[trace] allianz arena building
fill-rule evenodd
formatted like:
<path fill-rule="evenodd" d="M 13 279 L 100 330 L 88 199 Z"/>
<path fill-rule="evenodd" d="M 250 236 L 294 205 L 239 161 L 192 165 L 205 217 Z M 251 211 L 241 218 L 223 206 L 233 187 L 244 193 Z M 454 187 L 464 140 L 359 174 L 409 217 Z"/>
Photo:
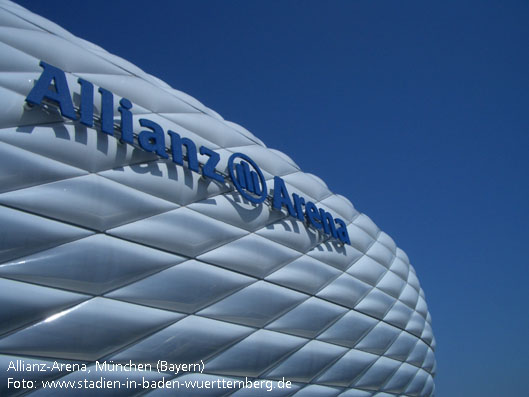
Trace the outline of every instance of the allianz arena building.
<path fill-rule="evenodd" d="M 172 88 L 128 62 L 69 33 L 53 23 L 9 1 L 0 1 L 0 222 L 3 230 L 0 239 L 0 395 L 71 395 L 375 397 L 434 396 L 435 342 L 424 294 L 406 254 L 364 214 L 358 212 L 346 198 L 331 192 L 320 178 L 303 172 L 286 154 L 273 150 L 244 128 L 226 120 L 190 96 Z"/>

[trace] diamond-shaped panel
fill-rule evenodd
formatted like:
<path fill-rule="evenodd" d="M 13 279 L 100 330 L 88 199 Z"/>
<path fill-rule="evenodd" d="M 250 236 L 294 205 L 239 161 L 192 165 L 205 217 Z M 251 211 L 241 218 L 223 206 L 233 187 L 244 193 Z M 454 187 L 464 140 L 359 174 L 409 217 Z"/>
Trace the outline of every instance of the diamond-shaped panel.
<path fill-rule="evenodd" d="M 237 376 L 248 376 L 255 377 L 282 359 L 284 356 L 305 344 L 307 340 L 302 338 L 264 330 L 259 330 L 235 345 L 206 364 L 208 370 L 214 373 Z"/>
<path fill-rule="evenodd" d="M 295 382 L 308 382 L 319 373 L 334 362 L 342 355 L 346 353 L 347 349 L 339 346 L 317 341 L 311 341 L 293 354 L 264 376 L 279 379 L 285 378 Z"/>
<path fill-rule="evenodd" d="M 352 349 L 348 352 L 319 377 L 316 380 L 317 382 L 328 385 L 341 386 L 345 387 L 350 385 L 354 379 L 358 378 L 362 374 L 378 359 L 378 356 L 368 353 Z"/>
<path fill-rule="evenodd" d="M 3 233 L 0 237 L 0 262 L 4 262 L 16 258 L 28 255 L 46 249 L 88 236 L 93 233 L 89 231 L 37 216 L 31 215 L 23 212 L 0 206 L 0 223 L 5 230 L 9 230 L 9 233 Z"/>
<path fill-rule="evenodd" d="M 243 230 L 225 224 L 186 208 L 181 208 L 169 212 L 119 227 L 108 231 L 110 234 L 133 241 L 172 252 L 193 257 L 201 253 L 212 249 L 246 234 Z"/>
<path fill-rule="evenodd" d="M 93 361 L 134 341 L 157 329 L 164 327 L 179 317 L 171 312 L 158 310 L 102 298 L 94 298 L 79 305 L 57 313 L 36 324 L 8 336 L 0 340 L 0 352 L 22 354 L 36 356 Z"/>
<path fill-rule="evenodd" d="M 0 301 L 3 303 L 0 306 L 0 335 L 1 335 L 33 322 L 41 320 L 55 313 L 88 299 L 88 296 L 24 283 L 0 278 Z"/>
<path fill-rule="evenodd" d="M 28 187 L 33 185 L 56 181 L 82 175 L 86 173 L 85 171 L 71 167 L 24 150 L 0 142 L 0 191 L 5 192 Z M 20 164 L 26 164 L 22 168 Z"/>
<path fill-rule="evenodd" d="M 252 326 L 261 327 L 289 309 L 295 306 L 308 298 L 307 295 L 281 287 L 263 281 L 259 281 L 200 311 L 199 314 L 206 316 Z"/>
<path fill-rule="evenodd" d="M 193 260 L 189 260 L 179 265 L 170 268 L 132 284 L 107 294 L 110 297 L 165 309 L 191 313 L 211 304 L 235 291 L 256 281 L 255 279 L 246 276 Z"/>
<path fill-rule="evenodd" d="M 196 363 L 215 355 L 252 333 L 253 329 L 242 326 L 196 316 L 189 316 L 135 344 L 112 357 L 117 362 L 125 362 L 132 361 L 156 364 L 158 360 L 164 360 L 170 363 L 180 364 L 185 363 Z"/>
<path fill-rule="evenodd" d="M 338 270 L 315 259 L 307 255 L 303 256 L 295 260 L 266 277 L 267 280 L 295 289 L 311 294 L 314 294 L 327 284 L 336 278 L 341 274 Z"/>
<path fill-rule="evenodd" d="M 100 294 L 156 272 L 164 268 L 183 261 L 181 257 L 157 250 L 152 249 L 102 234 L 97 234 L 25 257 L 0 265 L 0 275 L 14 279 L 92 294 Z"/>
<path fill-rule="evenodd" d="M 301 253 L 280 245 L 275 244 L 269 240 L 255 234 L 251 234 L 242 238 L 199 256 L 198 259 L 215 264 L 258 277 L 264 277 L 272 271 L 288 263 L 301 255 Z M 263 255 L 266 251 L 267 255 Z"/>
<path fill-rule="evenodd" d="M 123 224 L 164 212 L 177 208 L 177 205 L 145 194 L 99 176 L 93 174 L 6 193 L 0 195 L 0 203 L 45 216 L 101 231 Z"/>
<path fill-rule="evenodd" d="M 309 338 L 315 337 L 346 312 L 345 308 L 317 298 L 311 297 L 270 324 L 265 328 L 293 334 Z"/>

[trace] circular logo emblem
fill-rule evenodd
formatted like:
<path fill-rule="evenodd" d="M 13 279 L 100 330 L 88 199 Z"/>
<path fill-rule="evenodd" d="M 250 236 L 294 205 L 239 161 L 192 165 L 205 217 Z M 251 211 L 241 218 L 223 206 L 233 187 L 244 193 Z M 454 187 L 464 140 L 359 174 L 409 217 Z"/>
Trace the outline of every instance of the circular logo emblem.
<path fill-rule="evenodd" d="M 267 198 L 267 190 L 266 181 L 260 169 L 253 160 L 244 154 L 240 153 L 233 153 L 228 160 L 228 170 L 230 177 L 239 193 L 245 198 L 250 201 L 257 204 L 261 203 Z M 242 160 L 235 165 L 235 159 L 240 159 Z"/>

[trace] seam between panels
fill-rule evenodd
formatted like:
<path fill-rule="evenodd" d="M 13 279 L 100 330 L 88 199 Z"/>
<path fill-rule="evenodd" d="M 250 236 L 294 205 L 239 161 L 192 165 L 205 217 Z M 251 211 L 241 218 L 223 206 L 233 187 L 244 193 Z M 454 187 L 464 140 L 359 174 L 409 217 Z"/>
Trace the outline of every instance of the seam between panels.
<path fill-rule="evenodd" d="M 160 162 L 161 158 L 147 161 L 136 162 L 113 168 L 105 169 L 94 173 L 101 177 L 105 178 L 111 181 L 148 195 L 150 195 L 154 197 L 177 205 L 181 208 L 183 208 L 207 199 L 210 199 L 234 191 L 234 188 L 230 186 L 228 191 L 221 191 L 207 196 L 203 199 L 198 201 L 194 201 L 186 204 L 181 204 L 175 201 L 170 201 L 159 196 L 128 185 L 120 181 L 118 181 L 101 174 L 102 173 L 113 170 L 117 168 L 130 167 L 130 166 L 147 164 L 158 163 L 164 163 Z M 174 164 L 177 166 L 182 167 L 176 164 Z M 215 181 L 210 183 L 216 183 Z M 218 219 L 212 218 L 216 220 Z"/>
<path fill-rule="evenodd" d="M 316 340 L 314 336 L 313 338 L 309 338 L 307 342 L 302 345 L 298 348 L 288 353 L 283 357 L 281 361 L 277 361 L 258 375 L 258 378 L 265 379 L 264 375 L 265 373 L 277 368 L 297 353 L 307 346 L 310 342 L 314 341 L 318 341 L 322 343 L 328 343 L 332 345 L 339 346 L 325 341 Z M 353 349 L 344 346 L 340 346 L 346 350 L 338 355 L 334 358 L 327 364 L 320 369 L 315 375 L 311 376 L 309 382 L 299 381 L 295 381 L 298 383 L 309 384 L 313 384 L 314 380 L 320 376 L 328 369 Z M 279 331 L 273 331 L 276 332 L 281 332 Z"/>
<path fill-rule="evenodd" d="M 347 387 L 350 388 L 351 388 L 351 386 L 365 375 L 377 362 L 381 356 L 378 357 L 378 358 L 374 360 L 374 362 L 367 366 L 350 382 Z M 361 390 L 363 389 L 358 389 Z"/>
<path fill-rule="evenodd" d="M 171 311 L 164 309 L 156 309 L 172 313 L 184 314 L 184 316 L 168 324 L 133 341 L 126 345 L 106 354 L 102 356 L 98 359 L 109 359 L 113 356 L 122 352 L 123 352 L 133 346 L 142 342 L 158 333 L 163 331 L 172 326 L 194 315 L 194 314 Z M 222 351 L 223 352 L 237 343 L 243 340 L 255 332 L 249 332 L 248 334 L 238 338 L 228 344 Z M 211 353 L 202 359 L 204 360 L 209 360 L 219 354 Z M 244 326 L 250 330 L 254 329 L 254 327 Z M 174 374 L 176 375 L 171 378 L 175 378 L 179 375 Z M 201 316 L 202 318 L 206 317 Z M 172 374 L 171 372 L 168 373 Z"/>
<path fill-rule="evenodd" d="M 36 124 L 31 123 L 27 124 L 20 124 L 9 126 L 1 126 L 0 130 L 12 129 L 17 128 L 17 129 L 22 128 L 26 128 L 30 127 L 32 128 L 41 127 L 45 127 L 54 124 L 66 124 L 66 120 L 64 118 L 62 123 L 60 120 L 45 121 L 43 120 Z M 22 96 L 22 95 L 15 91 L 11 90 L 8 88 L 1 86 L 0 87 L 6 90 L 9 90 L 17 95 Z M 6 141 L 1 141 L 4 143 L 9 144 L 13 146 L 16 146 Z M 0 74 L 2 73 L 6 73 L 4 72 L 0 72 Z M 29 151 L 30 150 L 24 149 L 25 150 Z M 57 117 L 61 117 L 63 116 L 59 116 Z M 15 132 L 19 132 L 21 131 L 17 131 Z"/>
<path fill-rule="evenodd" d="M 85 226 L 80 226 L 76 224 L 66 221 L 58 220 L 54 218 L 29 211 L 25 210 L 5 204 L 0 204 L 0 208 L 3 207 L 20 212 L 35 216 L 55 222 L 65 224 L 71 227 L 74 227 L 80 230 L 83 230 L 88 232 L 92 232 L 92 236 L 94 234 L 101 233 L 96 230 Z M 89 235 L 78 238 L 69 239 L 69 240 L 65 242 L 60 242 L 59 244 L 44 248 L 36 251 L 32 251 L 31 253 L 20 256 L 16 256 L 1 262 L 0 265 L 1 265 L 8 261 L 12 261 L 18 259 L 40 252 L 50 249 L 52 249 L 65 244 L 83 239 L 90 236 Z"/>
<path fill-rule="evenodd" d="M 66 305 L 62 307 L 57 311 L 51 313 L 45 317 L 39 316 L 38 319 L 26 323 L 0 335 L 0 340 L 7 338 L 16 333 L 30 327 L 43 321 L 47 318 L 55 314 L 63 312 L 71 309 L 79 305 L 88 302 L 95 297 L 91 295 L 87 294 L 76 293 L 86 298 L 77 302 Z M 0 350 L 0 354 L 9 355 L 13 355 L 13 353 L 3 352 L 5 351 Z M 26 283 L 23 281 L 15 280 L 6 278 L 2 276 L 0 280 L 5 279 Z M 33 283 L 28 283 L 26 284 L 41 286 L 41 285 Z M 76 361 L 84 361 L 82 360 L 73 360 Z M 42 358 L 42 356 L 36 356 Z M 55 288 L 53 287 L 47 287 L 50 288 Z M 70 290 L 66 292 L 71 292 Z"/>
<path fill-rule="evenodd" d="M 41 26 L 29 20 L 18 13 L 14 12 L 8 8 L 4 7 L 6 6 L 2 4 L 0 4 L 0 8 L 4 10 L 6 12 L 20 19 L 29 24 L 34 26 L 40 30 L 35 30 L 38 32 L 45 32 L 52 35 L 63 38 L 62 37 L 55 34 Z M 22 8 L 23 10 L 35 15 L 39 16 L 39 15 L 32 12 L 22 6 L 19 5 L 15 3 L 18 7 Z M 22 30 L 32 30 L 27 28 L 13 27 L 14 28 Z M 55 25 L 59 27 L 59 26 L 52 22 Z M 67 41 L 71 43 L 68 39 Z"/>
<path fill-rule="evenodd" d="M 137 191 L 141 194 L 150 195 L 159 200 L 161 200 L 177 207 L 166 211 L 162 211 L 146 217 L 123 223 L 112 225 L 110 229 L 127 225 L 136 222 L 148 219 L 152 217 L 176 210 L 188 206 L 167 200 L 163 198 L 143 191 L 112 179 L 100 174 L 100 173 L 117 168 L 123 167 L 123 166 L 102 170 L 95 172 L 91 172 L 75 166 L 66 163 L 62 163 L 86 173 L 86 174 L 63 178 L 41 184 L 37 184 L 24 187 L 3 192 L 0 193 L 0 197 L 3 194 L 21 190 L 35 188 L 39 186 L 45 186 L 54 183 L 84 177 L 88 175 L 96 175 L 105 179 L 113 183 L 116 183 L 127 188 Z M 95 229 L 88 226 L 65 220 L 36 212 L 31 210 L 23 209 L 7 204 L 0 204 L 0 205 L 49 219 L 54 220 L 74 226 L 79 227 L 100 233 L 109 229 Z M 5 142 L 1 142 L 14 147 L 60 163 L 58 160 L 28 150 Z M 146 164 L 160 161 L 157 158 L 156 160 L 130 163 L 124 166 L 128 166 L 138 164 Z M 223 192 L 210 196 L 208 198 L 223 194 Z"/>
<path fill-rule="evenodd" d="M 92 174 L 88 172 L 80 169 L 79 170 L 86 172 L 86 174 L 71 176 L 54 180 L 48 182 L 37 184 L 30 185 L 0 192 L 0 199 L 4 194 L 21 191 L 22 190 L 35 188 L 41 186 L 45 186 L 53 183 L 62 182 L 70 180 L 81 177 L 85 177 Z M 0 205 L 5 206 L 11 208 L 16 208 L 20 211 L 25 211 L 25 210 L 14 207 L 8 204 L 6 204 L 0 203 Z"/>
<path fill-rule="evenodd" d="M 119 227 L 127 225 L 157 216 L 173 211 L 178 209 L 179 207 L 175 208 L 152 215 L 145 218 L 138 219 L 134 221 L 128 222 L 121 224 L 115 225 L 108 229 L 104 230 L 96 229 L 86 225 L 79 224 L 69 220 L 65 220 L 48 215 L 39 213 L 34 211 L 13 206 L 13 205 L 1 203 L 0 207 L 4 207 L 21 212 L 25 213 L 52 221 L 64 224 L 79 229 L 83 229 L 87 231 L 92 232 L 95 234 L 100 234 L 102 233 L 107 234 L 107 231 Z M 113 235 L 110 236 L 118 238 Z M 63 243 L 58 245 L 65 244 Z M 174 253 L 172 254 L 179 255 Z M 133 242 L 135 241 L 129 240 Z"/>
<path fill-rule="evenodd" d="M 132 346 L 165 329 L 173 325 L 179 321 L 187 317 L 186 315 L 185 317 L 172 321 L 168 324 L 157 328 L 157 329 L 142 336 L 134 340 L 126 345 L 107 354 L 100 357 L 93 361 L 87 360 L 75 360 L 60 358 L 52 358 L 56 360 L 84 362 L 87 366 L 87 367 L 102 359 L 109 359 L 112 355 L 122 351 Z M 56 380 L 60 379 L 65 378 L 71 374 L 81 372 L 79 371 L 74 371 L 64 374 L 58 374 L 58 376 L 52 379 Z M 28 394 L 42 389 L 42 386 L 28 392 Z M 43 358 L 43 357 L 36 356 L 36 357 Z M 157 310 L 163 310 L 162 308 Z M 92 300 L 95 296 L 91 298 Z M 148 372 L 153 372 L 152 370 Z"/>
<path fill-rule="evenodd" d="M 367 369 L 360 374 L 355 379 L 348 387 L 354 389 L 364 391 L 373 392 L 373 390 L 361 387 L 356 387 L 352 386 L 354 382 L 366 373 L 378 360 L 378 358 L 374 363 L 370 365 Z M 411 377 L 408 383 L 404 387 L 404 392 L 415 379 L 422 370 L 427 373 L 433 380 L 433 376 L 422 368 L 420 366 L 415 374 Z M 392 380 L 393 377 L 402 365 L 392 372 L 392 373 L 384 382 L 380 387 L 384 387 L 388 382 Z M 405 394 L 387 391 L 381 391 L 381 392 L 401 397 L 410 396 L 407 394 Z M 426 386 L 426 382 L 421 390 Z M 374 392 L 377 393 L 379 392 Z"/>
<path fill-rule="evenodd" d="M 50 156 L 45 153 L 40 153 L 26 147 L 18 145 L 2 140 L 0 142 L 32 154 L 79 170 L 91 174 L 96 174 L 122 167 L 152 163 L 163 159 L 159 157 L 151 160 L 141 160 L 131 161 L 127 163 L 109 168 L 103 168 L 94 172 L 69 163 Z M 59 126 L 71 126 L 75 128 L 80 123 L 70 123 L 65 120 L 63 122 L 55 121 L 34 125 L 30 124 L 21 126 L 22 128 L 29 127 L 33 128 Z M 119 139 L 116 139 L 117 144 L 117 148 L 126 146 L 127 144 L 119 142 Z M 141 149 L 139 146 L 127 145 L 134 149 Z M 97 135 L 101 132 L 93 128 L 92 129 Z M 6 127 L 1 129 L 3 130 L 15 127 Z M 88 131 L 87 127 L 82 126 Z M 73 141 L 70 138 L 69 141 Z"/>
<path fill-rule="evenodd" d="M 283 178 L 286 176 L 295 174 L 296 173 L 300 173 L 307 174 L 298 167 L 294 166 L 276 154 L 272 152 L 270 154 L 275 157 L 289 165 L 289 166 L 295 170 L 290 170 L 286 173 L 281 175 L 275 175 L 270 171 L 265 168 L 265 172 L 269 174 L 273 177 L 267 180 L 272 180 L 274 176 L 277 176 Z M 269 151 L 273 150 L 270 148 L 261 146 L 261 145 L 255 143 L 253 144 L 242 145 L 236 146 L 231 146 L 223 147 L 221 148 L 232 154 L 237 153 L 236 150 L 240 150 L 240 148 L 247 148 L 258 147 L 265 150 Z M 312 196 L 308 196 L 315 201 L 317 201 Z M 330 196 L 326 196 L 326 198 Z"/>
<path fill-rule="evenodd" d="M 161 215 L 178 209 L 184 207 L 178 203 L 172 202 L 157 196 L 151 195 L 162 201 L 177 207 L 147 216 L 145 218 L 141 218 L 128 222 L 112 225 L 110 229 L 95 229 L 89 226 L 55 217 L 27 209 L 18 207 L 11 204 L 3 203 L 0 202 L 0 206 L 4 206 L 13 209 L 52 220 L 78 227 L 101 233 L 114 228 L 124 226 L 136 222 L 148 219 L 152 217 Z M 86 174 L 72 176 L 34 185 L 26 186 L 11 190 L 8 191 L 0 192 L 0 200 L 2 195 L 23 190 L 27 190 L 56 183 L 73 180 L 79 178 L 84 178 L 91 175 L 95 175 L 105 179 L 112 183 L 116 183 L 126 188 L 131 189 L 143 195 L 149 195 L 149 193 L 131 187 L 106 177 L 98 173 L 94 173 L 79 169 L 80 170 L 86 172 Z"/>
<path fill-rule="evenodd" d="M 212 146 L 217 146 L 219 147 L 215 150 L 224 149 L 231 152 L 228 148 L 228 146 L 222 146 L 204 137 L 175 121 L 167 117 L 168 112 L 153 112 L 152 110 L 150 114 L 155 114 L 168 122 L 173 124 L 181 128 L 191 132 L 207 142 L 212 144 Z M 245 138 L 250 142 L 246 145 L 240 145 L 241 147 L 248 146 L 257 146 L 262 147 L 261 145 L 234 129 L 224 123 L 224 118 L 222 121 L 215 118 L 199 109 L 195 108 L 199 112 L 178 112 L 173 114 L 200 114 L 204 116 L 212 119 L 222 123 L 222 125 L 244 138 Z M 168 93 L 177 99 L 182 101 L 190 106 L 195 107 L 178 97 Z M 166 92 L 166 90 L 160 87 L 156 87 Z M 138 77 L 139 78 L 143 80 L 142 78 Z"/>
<path fill-rule="evenodd" d="M 404 390 L 404 392 L 418 375 L 422 369 L 426 372 L 422 367 L 419 367 L 419 368 L 406 384 L 403 388 Z M 402 367 L 402 363 L 397 369 L 395 372 L 393 372 L 391 376 L 387 378 L 381 386 L 384 387 L 390 382 L 396 373 Z"/>

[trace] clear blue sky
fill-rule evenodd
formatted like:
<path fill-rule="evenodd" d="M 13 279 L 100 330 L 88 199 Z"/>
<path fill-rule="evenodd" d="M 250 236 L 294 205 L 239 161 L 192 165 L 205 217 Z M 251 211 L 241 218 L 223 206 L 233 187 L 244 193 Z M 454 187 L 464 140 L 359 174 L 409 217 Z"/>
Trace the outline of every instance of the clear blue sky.
<path fill-rule="evenodd" d="M 359 210 L 367 214 L 407 252 L 425 290 L 438 343 L 437 396 L 458 397 L 528 396 L 529 384 L 529 131 L 529 1 L 281 1 L 154 1 L 19 1 L 20 4 L 133 63 L 203 102 L 227 119 L 245 126 L 268 145 L 288 153 L 304 170 L 322 177 L 333 191 L 347 196 Z"/>

